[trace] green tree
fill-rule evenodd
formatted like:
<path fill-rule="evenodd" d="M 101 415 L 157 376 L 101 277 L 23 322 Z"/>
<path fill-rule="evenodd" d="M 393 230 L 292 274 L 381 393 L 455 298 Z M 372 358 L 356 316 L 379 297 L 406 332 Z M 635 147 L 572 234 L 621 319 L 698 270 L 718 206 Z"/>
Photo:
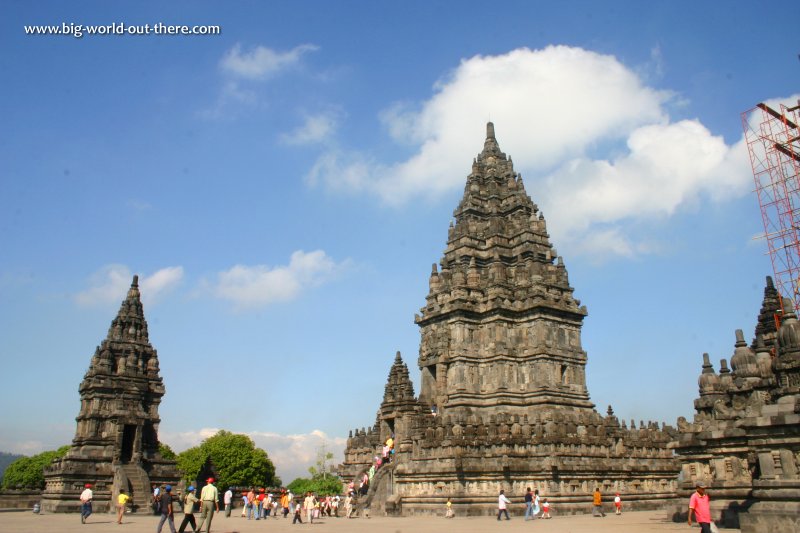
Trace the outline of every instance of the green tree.
<path fill-rule="evenodd" d="M 327 476 L 320 476 L 311 479 L 305 478 L 298 478 L 291 482 L 288 487 L 294 494 L 303 494 L 308 491 L 311 491 L 318 495 L 324 496 L 329 495 L 341 494 L 343 490 L 343 485 L 341 480 L 338 476 L 331 474 L 327 474 Z"/>
<path fill-rule="evenodd" d="M 159 450 L 160 454 L 164 459 L 171 460 L 177 460 L 177 454 L 172 450 L 170 446 L 164 443 L 159 443 Z"/>
<path fill-rule="evenodd" d="M 221 430 L 215 435 L 204 440 L 199 446 L 191 448 L 177 455 L 177 464 L 187 480 L 192 482 L 197 478 L 206 462 L 210 461 L 217 474 L 218 487 L 239 486 L 279 486 L 281 481 L 275 474 L 275 467 L 264 450 L 256 447 L 253 441 L 248 436 Z"/>
<path fill-rule="evenodd" d="M 17 488 L 36 489 L 43 489 L 45 485 L 44 474 L 43 472 L 45 467 L 50 465 L 53 460 L 64 456 L 70 448 L 68 444 L 55 450 L 48 451 L 29 457 L 23 457 L 18 459 L 9 465 L 4 474 L 2 484 L 3 489 L 13 489 Z"/>

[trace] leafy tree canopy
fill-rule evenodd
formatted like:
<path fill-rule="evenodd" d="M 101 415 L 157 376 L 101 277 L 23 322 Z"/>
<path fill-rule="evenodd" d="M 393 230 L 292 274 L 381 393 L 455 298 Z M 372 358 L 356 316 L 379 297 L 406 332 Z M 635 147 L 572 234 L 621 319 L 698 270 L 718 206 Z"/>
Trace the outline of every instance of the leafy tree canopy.
<path fill-rule="evenodd" d="M 298 478 L 291 482 L 288 487 L 292 492 L 298 495 L 310 491 L 320 496 L 334 495 L 342 493 L 343 485 L 341 479 L 337 476 L 329 474 L 326 476 L 319 476 L 311 479 L 305 478 Z"/>
<path fill-rule="evenodd" d="M 211 463 L 216 474 L 218 487 L 225 488 L 229 486 L 262 486 L 266 487 L 279 486 L 281 481 L 275 474 L 275 467 L 264 450 L 256 447 L 253 441 L 247 436 L 222 430 L 213 436 L 206 439 L 198 446 L 186 450 L 177 455 L 177 466 L 187 480 L 192 483 L 197 479 L 207 462 Z"/>
<path fill-rule="evenodd" d="M 159 450 L 160 454 L 164 459 L 171 460 L 177 460 L 177 455 L 171 448 L 171 447 L 164 443 L 159 443 Z"/>
<path fill-rule="evenodd" d="M 43 469 L 50 464 L 53 460 L 64 456 L 70 448 L 69 444 L 52 451 L 46 451 L 30 457 L 22 457 L 10 464 L 4 472 L 2 484 L 3 489 L 43 489 L 45 485 Z"/>

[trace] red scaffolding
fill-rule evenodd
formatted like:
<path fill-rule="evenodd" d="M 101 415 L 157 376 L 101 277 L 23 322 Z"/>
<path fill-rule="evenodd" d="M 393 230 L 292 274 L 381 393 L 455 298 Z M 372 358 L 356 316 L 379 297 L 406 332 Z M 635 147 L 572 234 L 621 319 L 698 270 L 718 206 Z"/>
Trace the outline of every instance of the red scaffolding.
<path fill-rule="evenodd" d="M 792 108 L 781 104 L 777 109 L 762 103 L 742 114 L 742 122 L 756 186 L 768 249 L 772 264 L 777 289 L 782 297 L 791 297 L 796 310 L 800 308 L 800 228 L 800 120 L 800 101 Z"/>

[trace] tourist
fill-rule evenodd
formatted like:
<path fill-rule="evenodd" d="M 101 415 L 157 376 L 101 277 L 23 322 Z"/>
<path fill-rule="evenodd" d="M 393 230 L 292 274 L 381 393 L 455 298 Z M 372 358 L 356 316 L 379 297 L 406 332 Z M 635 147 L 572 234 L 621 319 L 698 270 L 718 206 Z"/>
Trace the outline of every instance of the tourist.
<path fill-rule="evenodd" d="M 303 508 L 305 509 L 306 513 L 307 522 L 311 524 L 313 521 L 313 514 L 315 506 L 315 500 L 311 492 L 308 491 L 304 500 Z"/>
<path fill-rule="evenodd" d="M 290 505 L 294 505 L 294 495 L 290 490 L 282 489 L 282 495 L 281 504 L 283 511 L 283 515 L 285 519 L 288 515 L 290 510 Z M 285 500 L 282 498 L 285 494 Z"/>
<path fill-rule="evenodd" d="M 179 528 L 179 533 L 184 533 L 187 524 L 191 524 L 192 528 L 192 531 L 197 531 L 196 521 L 194 515 L 194 509 L 195 503 L 199 501 L 195 494 L 195 486 L 189 486 L 185 498 L 184 496 L 183 505 L 184 517 Z"/>
<path fill-rule="evenodd" d="M 242 499 L 243 503 L 241 517 L 245 517 L 247 512 L 247 493 L 243 491 L 241 494 Z"/>
<path fill-rule="evenodd" d="M 614 500 L 615 512 L 616 515 L 621 515 L 621 506 L 622 508 L 621 498 L 619 493 L 616 493 Z"/>
<path fill-rule="evenodd" d="M 117 506 L 117 523 L 120 524 L 122 523 L 122 519 L 126 509 L 127 504 L 130 499 L 130 497 L 126 494 L 124 489 L 120 489 L 118 497 Z"/>
<path fill-rule="evenodd" d="M 593 517 L 605 517 L 605 513 L 603 512 L 602 505 L 602 496 L 599 488 L 596 488 L 593 494 L 593 511 L 592 513 Z"/>
<path fill-rule="evenodd" d="M 207 518 L 206 532 L 210 533 L 212 519 L 215 511 L 219 511 L 219 500 L 217 488 L 213 485 L 214 479 L 212 478 L 207 478 L 207 484 L 202 489 L 200 498 L 202 507 L 201 510 L 201 517 L 197 527 L 197 531 L 201 530 Z"/>
<path fill-rule="evenodd" d="M 255 496 L 254 489 L 251 487 L 247 494 L 247 502 L 246 506 L 247 510 L 247 520 L 251 520 L 253 515 L 255 504 Z"/>
<path fill-rule="evenodd" d="M 224 494 L 223 498 L 223 502 L 225 506 L 225 516 L 226 518 L 230 517 L 231 512 L 232 508 L 232 500 L 233 494 L 230 486 Z"/>
<path fill-rule="evenodd" d="M 497 520 L 500 521 L 503 513 L 505 514 L 506 520 L 510 520 L 509 514 L 507 510 L 507 505 L 512 502 L 505 496 L 504 492 L 501 488 L 499 495 L 498 502 L 498 511 Z"/>
<path fill-rule="evenodd" d="M 547 499 L 548 498 L 544 498 L 542 504 L 542 514 L 541 518 L 548 519 L 552 518 L 551 517 L 550 512 L 550 505 Z"/>
<path fill-rule="evenodd" d="M 446 511 L 445 518 L 454 518 L 454 513 L 452 509 L 452 503 L 451 498 L 448 498 L 446 504 Z"/>
<path fill-rule="evenodd" d="M 340 501 L 340 497 L 337 493 L 332 499 L 332 502 L 331 502 L 333 510 L 334 516 L 338 518 L 339 516 L 338 509 L 339 511 Z"/>
<path fill-rule="evenodd" d="M 303 523 L 302 518 L 302 506 L 298 504 L 298 505 L 295 506 L 294 513 L 294 517 L 292 523 L 293 524 L 298 523 L 298 521 L 301 525 Z"/>
<path fill-rule="evenodd" d="M 264 501 L 266 497 L 264 488 L 259 488 L 259 494 L 257 497 L 257 507 L 256 520 L 260 520 L 264 509 Z M 266 518 L 266 516 L 263 517 Z"/>
<path fill-rule="evenodd" d="M 168 522 L 171 533 L 176 533 L 174 522 L 173 509 L 171 494 L 171 485 L 166 485 L 164 488 L 164 493 L 160 495 L 160 510 L 161 518 L 156 533 L 161 533 L 164 522 Z"/>
<path fill-rule="evenodd" d="M 352 493 L 348 492 L 345 498 L 344 502 L 345 514 L 346 518 L 350 519 L 353 510 L 353 506 L 352 504 L 353 500 Z"/>
<path fill-rule="evenodd" d="M 537 518 L 540 511 L 540 500 L 539 491 L 537 488 L 534 492 L 533 501 L 533 505 L 532 503 L 533 508 L 532 519 L 533 519 Z"/>
<path fill-rule="evenodd" d="M 701 482 L 696 482 L 696 491 L 690 496 L 688 515 L 688 523 L 691 527 L 693 516 L 700 527 L 702 533 L 711 533 L 711 517 L 709 496 L 705 492 L 706 486 Z"/>
<path fill-rule="evenodd" d="M 529 486 L 526 490 L 526 493 L 524 497 L 524 501 L 526 506 L 526 509 L 524 515 L 524 521 L 530 520 L 533 513 L 533 495 L 532 490 Z"/>
<path fill-rule="evenodd" d="M 161 497 L 160 487 L 156 484 L 152 484 L 152 509 L 154 515 L 160 515 L 160 495 Z"/>
<path fill-rule="evenodd" d="M 91 489 L 92 485 L 86 482 L 84 491 L 80 494 L 81 510 L 81 523 L 84 524 L 86 520 L 92 513 L 92 505 L 93 493 Z"/>
<path fill-rule="evenodd" d="M 272 514 L 272 509 L 273 497 L 271 493 L 267 493 L 265 498 L 262 504 L 263 506 L 263 518 L 266 519 Z"/>

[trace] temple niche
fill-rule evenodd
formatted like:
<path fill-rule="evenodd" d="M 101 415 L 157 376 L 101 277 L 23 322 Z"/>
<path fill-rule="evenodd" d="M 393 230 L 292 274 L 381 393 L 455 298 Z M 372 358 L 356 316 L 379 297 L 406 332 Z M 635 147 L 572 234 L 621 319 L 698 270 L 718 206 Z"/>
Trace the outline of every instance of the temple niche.
<path fill-rule="evenodd" d="M 781 300 L 769 276 L 752 344 L 748 346 L 740 329 L 736 331 L 734 349 L 729 364 L 721 358 L 719 373 L 715 372 L 708 354 L 704 354 L 701 374 L 698 380 L 699 396 L 694 403 L 696 412 L 693 421 L 679 420 L 679 436 L 674 446 L 682 464 L 682 482 L 678 488 L 679 497 L 688 498 L 698 480 L 710 486 L 713 518 L 729 527 L 740 527 L 743 533 L 767 531 L 781 533 L 800 532 L 800 326 L 790 298 Z"/>
<path fill-rule="evenodd" d="M 559 513 L 584 512 L 596 486 L 606 493 L 620 492 L 629 509 L 655 508 L 674 496 L 679 465 L 668 445 L 677 431 L 652 421 L 627 424 L 616 417 L 610 406 L 604 416 L 595 410 L 586 385 L 587 355 L 581 344 L 581 328 L 588 311 L 574 296 L 564 261 L 550 242 L 545 217 L 525 191 L 522 177 L 514 171 L 512 160 L 499 147 L 490 122 L 482 151 L 473 162 L 463 196 L 449 228 L 444 257 L 431 268 L 426 304 L 415 318 L 421 334 L 418 363 L 421 374 L 420 396 L 415 396 L 407 368 L 399 352 L 395 357 L 375 423 L 369 428 L 351 431 L 340 472 L 345 479 L 358 479 L 366 471 L 388 437 L 394 434 L 395 458 L 376 472 L 360 505 L 370 504 L 373 513 L 400 515 L 437 513 L 449 497 L 459 515 L 495 513 L 498 490 L 520 495 L 530 486 L 558 505 Z"/>
<path fill-rule="evenodd" d="M 42 509 L 51 512 L 71 512 L 79 510 L 79 496 L 87 482 L 93 485 L 95 511 L 112 510 L 120 489 L 124 488 L 132 498 L 135 507 L 147 506 L 150 500 L 151 483 L 177 483 L 179 478 L 174 461 L 164 459 L 159 452 L 158 427 L 160 422 L 158 407 L 165 391 L 159 368 L 157 353 L 150 343 L 138 285 L 138 276 L 134 276 L 130 289 L 109 329 L 107 337 L 96 350 L 80 387 L 80 408 L 75 436 L 67 455 L 44 470 L 46 486 L 42 496 Z"/>

